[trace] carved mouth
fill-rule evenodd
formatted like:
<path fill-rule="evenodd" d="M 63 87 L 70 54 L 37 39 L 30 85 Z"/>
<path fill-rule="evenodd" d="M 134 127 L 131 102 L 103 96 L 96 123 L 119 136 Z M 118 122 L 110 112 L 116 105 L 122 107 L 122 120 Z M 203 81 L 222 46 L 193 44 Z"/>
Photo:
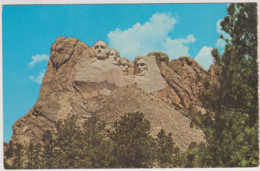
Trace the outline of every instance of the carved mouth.
<path fill-rule="evenodd" d="M 104 53 L 97 53 L 96 56 L 97 58 L 102 59 L 106 59 L 107 57 L 108 56 Z"/>
<path fill-rule="evenodd" d="M 118 65 L 118 62 L 117 61 L 113 61 L 112 64 L 117 65 Z"/>
<path fill-rule="evenodd" d="M 139 69 L 139 73 L 142 73 L 146 71 L 146 70 L 142 68 L 143 69 Z"/>
<path fill-rule="evenodd" d="M 124 69 L 126 70 L 123 70 L 123 74 L 126 75 L 128 75 L 128 69 Z"/>

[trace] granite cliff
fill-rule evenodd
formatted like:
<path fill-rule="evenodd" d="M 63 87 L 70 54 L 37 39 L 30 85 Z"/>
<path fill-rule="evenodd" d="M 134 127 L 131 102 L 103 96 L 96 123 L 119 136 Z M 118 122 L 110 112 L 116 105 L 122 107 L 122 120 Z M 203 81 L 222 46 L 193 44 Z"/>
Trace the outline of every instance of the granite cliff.
<path fill-rule="evenodd" d="M 106 43 L 102 41 L 98 41 L 91 47 L 74 38 L 59 37 L 51 47 L 51 53 L 46 73 L 43 79 L 38 100 L 32 108 L 26 115 L 18 120 L 13 126 L 13 135 L 11 139 L 13 143 L 19 142 L 26 146 L 31 142 L 34 143 L 39 142 L 44 131 L 54 128 L 55 121 L 59 120 L 63 120 L 72 115 L 76 115 L 82 120 L 88 119 L 94 114 L 100 115 L 107 123 L 107 128 L 111 127 L 113 122 L 119 119 L 122 115 L 138 111 L 144 113 L 145 117 L 151 122 L 152 130 L 151 134 L 155 135 L 162 129 L 172 133 L 176 144 L 184 151 L 192 141 L 199 143 L 204 140 L 204 135 L 202 131 L 198 129 L 190 127 L 190 120 L 183 115 L 191 105 L 192 106 L 203 112 L 204 110 L 198 96 L 199 92 L 204 89 L 203 83 L 206 79 L 210 80 L 214 80 L 213 72 L 205 71 L 194 59 L 187 57 L 183 57 L 170 61 L 168 55 L 161 52 L 152 52 L 144 56 L 137 56 L 134 61 L 130 61 L 126 58 L 121 57 L 117 50 L 109 48 Z"/>

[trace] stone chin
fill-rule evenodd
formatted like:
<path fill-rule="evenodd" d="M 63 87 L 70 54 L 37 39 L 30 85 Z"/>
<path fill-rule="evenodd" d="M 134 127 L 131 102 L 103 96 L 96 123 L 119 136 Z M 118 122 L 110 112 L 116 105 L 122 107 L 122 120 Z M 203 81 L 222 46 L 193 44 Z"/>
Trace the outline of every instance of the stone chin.
<path fill-rule="evenodd" d="M 118 63 L 118 61 L 113 61 L 112 64 L 116 65 L 120 65 Z"/>
<path fill-rule="evenodd" d="M 145 75 L 147 71 L 145 70 L 140 70 L 138 74 L 140 76 L 144 76 Z"/>
<path fill-rule="evenodd" d="M 103 60 L 108 58 L 106 54 L 97 54 L 96 57 L 98 59 Z"/>
<path fill-rule="evenodd" d="M 128 70 L 123 70 L 123 75 L 128 75 Z"/>

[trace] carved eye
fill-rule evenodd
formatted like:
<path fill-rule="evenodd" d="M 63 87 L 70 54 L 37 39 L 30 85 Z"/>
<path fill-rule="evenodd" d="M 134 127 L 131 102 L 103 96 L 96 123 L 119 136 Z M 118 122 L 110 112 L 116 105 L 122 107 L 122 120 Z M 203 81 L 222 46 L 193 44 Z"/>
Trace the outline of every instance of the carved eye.
<path fill-rule="evenodd" d="M 145 64 L 144 63 L 140 63 L 136 66 L 141 67 L 139 66 L 144 66 Z"/>
<path fill-rule="evenodd" d="M 105 49 L 105 47 L 101 45 L 101 49 Z"/>
<path fill-rule="evenodd" d="M 97 45 L 96 44 L 95 49 L 98 49 L 99 47 L 99 45 Z"/>
<path fill-rule="evenodd" d="M 113 55 L 114 57 L 115 53 L 111 53 L 110 55 L 112 56 Z"/>

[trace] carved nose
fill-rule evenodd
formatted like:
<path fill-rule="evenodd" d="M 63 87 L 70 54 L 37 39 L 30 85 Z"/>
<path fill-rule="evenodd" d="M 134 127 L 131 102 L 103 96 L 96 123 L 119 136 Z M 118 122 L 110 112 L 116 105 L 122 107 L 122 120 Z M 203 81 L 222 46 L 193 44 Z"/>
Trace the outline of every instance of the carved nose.
<path fill-rule="evenodd" d="M 98 50 L 98 53 L 102 52 L 100 51 L 102 50 Z"/>

